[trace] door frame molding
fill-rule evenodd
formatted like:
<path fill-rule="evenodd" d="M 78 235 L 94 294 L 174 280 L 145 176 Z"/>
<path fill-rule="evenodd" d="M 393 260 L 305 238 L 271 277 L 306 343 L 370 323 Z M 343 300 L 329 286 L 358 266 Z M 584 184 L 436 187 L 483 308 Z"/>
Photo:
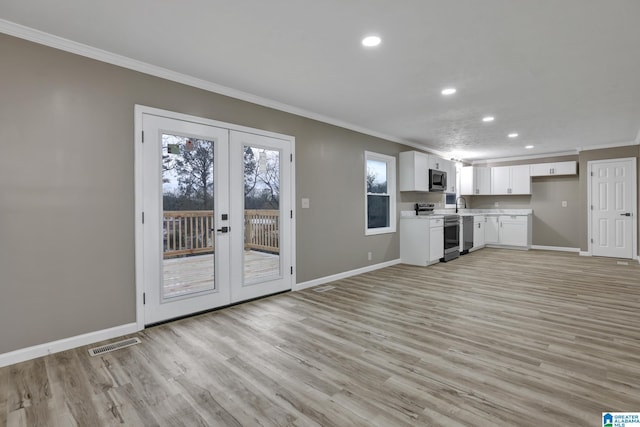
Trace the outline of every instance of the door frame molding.
<path fill-rule="evenodd" d="M 637 159 L 634 157 L 627 157 L 625 158 L 601 159 L 587 162 L 587 184 L 588 238 L 588 252 L 584 255 L 592 256 L 593 252 L 593 245 L 592 241 L 593 235 L 592 212 L 591 208 L 592 202 L 592 190 L 593 181 L 592 177 L 593 165 L 604 163 L 609 163 L 619 161 L 632 161 L 632 175 L 631 204 L 635 218 L 632 222 L 632 260 L 640 260 L 638 256 L 638 223 L 640 220 L 638 217 L 637 206 Z"/>
<path fill-rule="evenodd" d="M 134 216 L 135 230 L 134 234 L 135 242 L 135 272 L 136 320 L 137 330 L 142 330 L 145 326 L 143 297 L 144 289 L 144 267 L 143 263 L 144 247 L 144 229 L 142 221 L 143 209 L 143 199 L 144 195 L 143 188 L 144 171 L 143 166 L 143 115 L 147 114 L 232 130 L 266 136 L 287 141 L 291 144 L 291 150 L 292 158 L 295 159 L 295 137 L 288 135 L 267 131 L 186 114 L 136 104 L 134 108 L 134 175 L 135 187 Z M 297 272 L 296 263 L 296 216 L 297 218 L 295 191 L 295 161 L 290 162 L 291 182 L 290 188 L 291 206 L 293 217 L 290 222 L 291 248 L 291 264 L 294 268 L 291 276 L 292 284 L 292 290 L 295 289 Z"/>

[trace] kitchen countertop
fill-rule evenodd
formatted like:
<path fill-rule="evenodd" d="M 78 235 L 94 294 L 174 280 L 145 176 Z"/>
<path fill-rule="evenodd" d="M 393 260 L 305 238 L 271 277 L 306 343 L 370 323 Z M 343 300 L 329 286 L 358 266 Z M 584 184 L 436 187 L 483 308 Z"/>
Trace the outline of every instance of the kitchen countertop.
<path fill-rule="evenodd" d="M 462 216 L 485 215 L 533 215 L 533 209 L 459 209 L 458 215 Z M 436 209 L 434 212 L 437 214 L 445 215 L 446 214 L 455 214 L 455 209 Z"/>
<path fill-rule="evenodd" d="M 533 215 L 533 209 L 459 209 L 457 215 L 462 216 L 489 215 Z M 455 209 L 435 209 L 433 214 L 431 214 L 416 216 L 415 211 L 401 211 L 400 215 L 400 219 L 417 219 L 442 218 L 446 215 L 455 215 Z"/>
<path fill-rule="evenodd" d="M 400 219 L 403 220 L 414 220 L 419 219 L 417 220 L 426 219 L 443 219 L 445 215 L 439 214 L 415 215 L 415 212 L 411 212 L 414 214 L 412 215 L 401 215 Z"/>
<path fill-rule="evenodd" d="M 466 215 L 470 214 L 475 215 L 482 214 L 486 215 L 488 214 L 511 215 L 531 215 L 534 211 L 531 209 L 459 209 L 459 215 Z"/>

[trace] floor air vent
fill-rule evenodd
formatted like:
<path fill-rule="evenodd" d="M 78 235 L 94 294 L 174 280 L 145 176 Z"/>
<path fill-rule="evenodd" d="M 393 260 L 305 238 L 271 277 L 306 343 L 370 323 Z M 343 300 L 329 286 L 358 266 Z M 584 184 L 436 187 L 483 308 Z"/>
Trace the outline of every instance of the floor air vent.
<path fill-rule="evenodd" d="M 138 338 L 132 338 L 112 343 L 98 347 L 94 348 L 88 350 L 90 355 L 91 356 L 95 356 L 131 346 L 141 343 L 141 340 Z"/>
<path fill-rule="evenodd" d="M 312 290 L 315 292 L 325 292 L 336 288 L 333 286 L 319 286 L 321 287 L 316 287 Z"/>

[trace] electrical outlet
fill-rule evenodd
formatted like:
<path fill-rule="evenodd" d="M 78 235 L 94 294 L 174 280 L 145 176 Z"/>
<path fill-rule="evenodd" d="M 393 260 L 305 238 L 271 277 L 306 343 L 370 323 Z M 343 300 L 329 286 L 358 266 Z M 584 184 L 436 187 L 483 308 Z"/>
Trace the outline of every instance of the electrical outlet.
<path fill-rule="evenodd" d="M 494 205 L 495 207 L 499 207 L 500 203 L 499 205 L 499 202 L 495 202 Z"/>
<path fill-rule="evenodd" d="M 566 208 L 568 206 L 568 202 L 566 201 L 562 201 L 561 204 L 563 208 Z"/>
<path fill-rule="evenodd" d="M 368 252 L 368 260 L 371 261 L 372 259 L 372 252 Z"/>

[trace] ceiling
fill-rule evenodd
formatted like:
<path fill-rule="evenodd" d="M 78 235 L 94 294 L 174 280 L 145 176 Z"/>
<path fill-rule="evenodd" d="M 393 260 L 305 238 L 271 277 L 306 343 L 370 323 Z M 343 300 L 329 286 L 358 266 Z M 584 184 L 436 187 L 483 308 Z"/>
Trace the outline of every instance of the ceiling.
<path fill-rule="evenodd" d="M 96 2 L 81 0 L 1 0 L 0 7 L 1 30 L 14 23 L 238 91 L 241 98 L 250 93 L 259 103 L 275 105 L 312 117 L 468 161 L 567 152 L 592 147 L 638 143 L 640 139 L 640 0 L 279 0 L 186 0 L 115 0 Z M 378 34 L 383 42 L 376 48 L 363 48 L 360 39 L 369 34 Z M 454 86 L 458 93 L 445 98 L 440 90 Z M 489 114 L 496 120 L 485 124 L 481 118 Z M 511 132 L 518 132 L 518 138 L 507 138 Z"/>

